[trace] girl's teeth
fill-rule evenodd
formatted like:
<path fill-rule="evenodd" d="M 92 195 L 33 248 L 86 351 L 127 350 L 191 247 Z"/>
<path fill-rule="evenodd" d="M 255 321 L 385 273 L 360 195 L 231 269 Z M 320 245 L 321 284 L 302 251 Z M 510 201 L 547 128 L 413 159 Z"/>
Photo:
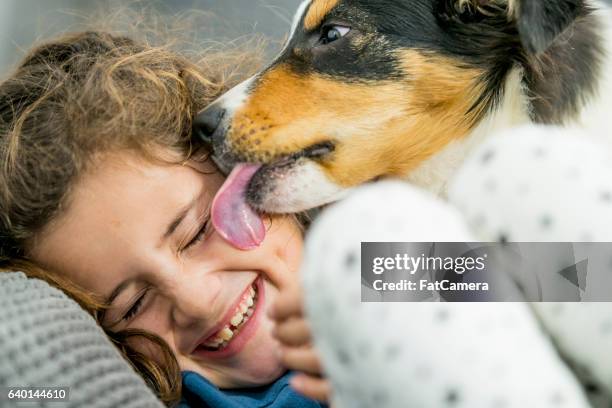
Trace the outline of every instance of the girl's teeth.
<path fill-rule="evenodd" d="M 222 342 L 222 340 L 217 341 L 216 338 L 215 340 L 209 341 L 203 344 L 205 345 L 203 346 L 215 348 L 219 346 Z"/>
<path fill-rule="evenodd" d="M 223 340 L 223 339 L 219 337 L 216 337 L 212 339 L 207 342 L 208 343 L 215 344 L 219 344 L 224 341 Z"/>
<path fill-rule="evenodd" d="M 230 321 L 231 325 L 236 327 L 242 322 L 243 318 L 243 313 L 245 312 L 240 312 L 235 315 L 234 315 Z"/>
<path fill-rule="evenodd" d="M 231 318 L 230 323 L 231 326 L 236 327 L 247 322 L 254 312 L 253 305 L 254 307 L 254 297 L 256 293 L 252 285 L 249 289 L 247 297 L 241 302 L 235 315 Z M 216 349 L 219 348 L 225 347 L 233 337 L 234 333 L 229 326 L 226 326 L 212 339 L 205 343 L 204 346 Z"/>
<path fill-rule="evenodd" d="M 219 334 L 222 339 L 225 340 L 229 340 L 233 337 L 233 333 L 232 330 L 227 327 L 224 327 Z"/>

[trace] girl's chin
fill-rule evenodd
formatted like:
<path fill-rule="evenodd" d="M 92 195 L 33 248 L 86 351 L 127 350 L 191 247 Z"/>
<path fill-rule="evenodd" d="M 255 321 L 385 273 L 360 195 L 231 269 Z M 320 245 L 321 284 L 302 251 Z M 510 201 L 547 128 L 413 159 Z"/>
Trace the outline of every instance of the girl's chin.
<path fill-rule="evenodd" d="M 280 346 L 278 342 L 271 336 L 272 323 L 265 314 L 261 322 L 259 332 L 237 357 L 228 371 L 233 377 L 238 387 L 250 387 L 270 384 L 281 376 L 287 370 L 282 364 L 279 356 Z"/>
<path fill-rule="evenodd" d="M 246 368 L 239 374 L 241 378 L 237 378 L 235 388 L 247 388 L 267 385 L 272 383 L 282 376 L 287 370 L 280 364 L 266 364 L 264 363 L 257 367 L 253 367 L 253 369 Z"/>
<path fill-rule="evenodd" d="M 219 387 L 228 389 L 237 388 L 246 388 L 260 386 L 270 384 L 283 375 L 286 369 L 282 364 L 278 356 L 279 346 L 277 342 L 271 338 L 261 339 L 263 342 L 255 341 L 247 347 L 228 365 L 219 365 L 209 364 L 203 365 L 201 361 L 195 361 L 191 360 L 182 365 L 181 370 L 195 371 Z"/>

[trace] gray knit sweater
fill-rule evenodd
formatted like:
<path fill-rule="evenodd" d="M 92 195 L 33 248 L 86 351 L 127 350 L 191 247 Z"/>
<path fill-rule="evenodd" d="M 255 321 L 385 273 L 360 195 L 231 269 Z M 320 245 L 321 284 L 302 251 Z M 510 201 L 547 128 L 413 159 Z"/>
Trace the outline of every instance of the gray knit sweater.
<path fill-rule="evenodd" d="M 0 394 L 6 386 L 70 386 L 69 401 L 60 403 L 39 402 L 24 404 L 0 399 L 0 407 L 90 407 L 94 408 L 111 407 L 162 407 L 163 405 L 147 387 L 143 380 L 121 356 L 92 317 L 75 302 L 60 291 L 37 279 L 27 279 L 23 273 L 0 273 Z"/>

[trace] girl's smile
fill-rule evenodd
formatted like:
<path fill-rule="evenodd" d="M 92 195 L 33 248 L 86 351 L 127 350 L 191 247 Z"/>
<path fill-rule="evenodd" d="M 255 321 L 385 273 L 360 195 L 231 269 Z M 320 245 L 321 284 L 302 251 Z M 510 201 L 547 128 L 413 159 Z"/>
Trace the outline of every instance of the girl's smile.
<path fill-rule="evenodd" d="M 260 322 L 263 306 L 265 302 L 265 292 L 262 278 L 258 276 L 256 280 L 244 291 L 221 321 L 215 325 L 211 331 L 204 335 L 192 354 L 204 358 L 216 358 L 221 359 L 231 357 L 240 352 L 257 330 Z"/>

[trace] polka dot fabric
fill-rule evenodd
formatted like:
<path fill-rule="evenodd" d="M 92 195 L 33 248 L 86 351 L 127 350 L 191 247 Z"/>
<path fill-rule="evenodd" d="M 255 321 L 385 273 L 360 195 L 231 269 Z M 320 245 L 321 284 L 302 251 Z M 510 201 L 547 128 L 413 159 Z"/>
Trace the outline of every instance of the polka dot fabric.
<path fill-rule="evenodd" d="M 508 240 L 515 241 L 561 241 L 576 242 L 589 241 L 612 242 L 612 157 L 609 150 L 579 131 L 547 127 L 527 126 L 501 135 L 480 148 L 465 164 L 450 187 L 449 198 L 465 215 L 474 234 L 482 241 Z M 608 396 L 612 394 L 612 364 L 607 357 L 612 355 L 612 303 L 539 303 L 531 305 L 547 331 L 584 385 L 595 405 L 612 406 Z M 590 281 L 587 290 L 599 290 L 597 282 Z M 612 254 L 610 254 L 610 273 L 612 273 Z"/>
<path fill-rule="evenodd" d="M 477 239 L 463 214 L 452 206 L 402 182 L 382 182 L 360 188 L 344 201 L 331 207 L 321 215 L 309 233 L 303 270 L 307 312 L 322 361 L 334 388 L 333 406 L 339 408 L 374 407 L 454 407 L 487 408 L 563 407 L 582 408 L 590 406 L 576 378 L 563 362 L 547 336 L 541 329 L 528 305 L 521 303 L 487 304 L 415 303 L 361 303 L 360 246 L 362 241 L 472 241 Z"/>
<path fill-rule="evenodd" d="M 608 150 L 589 140 L 587 135 L 579 131 L 550 127 L 527 126 L 502 134 L 480 147 L 463 166 L 449 188 L 449 198 L 465 216 L 472 230 L 479 240 L 538 241 L 610 241 L 612 237 L 612 159 Z"/>

